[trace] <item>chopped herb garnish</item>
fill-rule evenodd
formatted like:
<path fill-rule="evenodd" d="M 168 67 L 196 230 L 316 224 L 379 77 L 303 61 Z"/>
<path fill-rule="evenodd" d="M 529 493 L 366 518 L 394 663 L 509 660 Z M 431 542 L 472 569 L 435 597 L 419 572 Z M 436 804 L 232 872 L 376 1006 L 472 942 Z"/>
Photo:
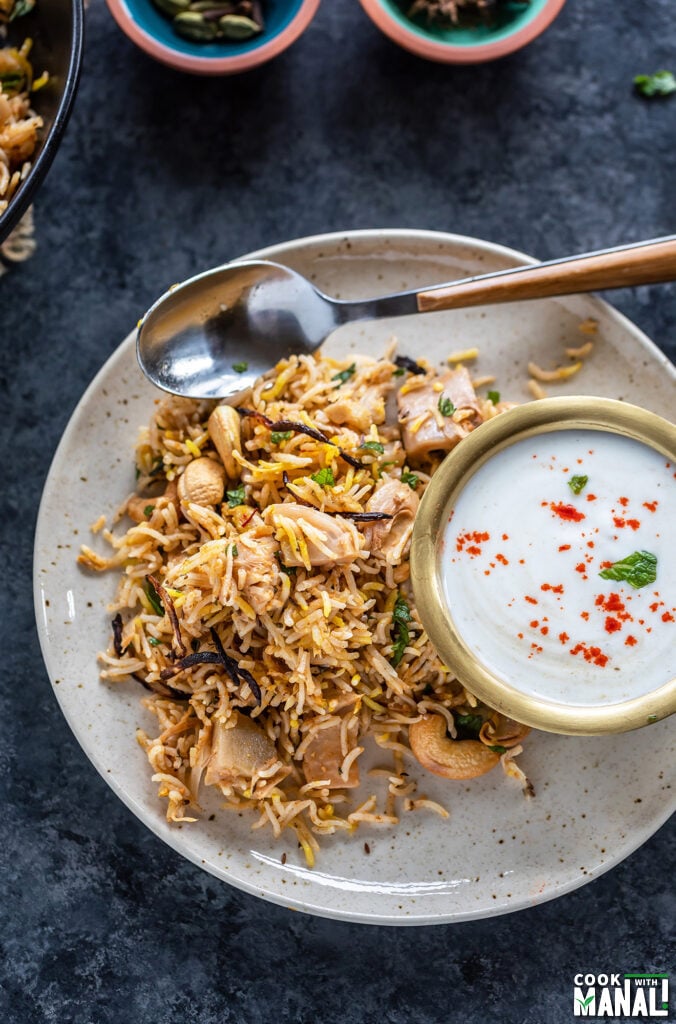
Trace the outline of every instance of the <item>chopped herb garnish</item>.
<path fill-rule="evenodd" d="M 490 401 L 495 405 L 499 403 L 500 399 L 500 391 L 490 390 L 487 393 L 487 397 L 489 401 Z"/>
<path fill-rule="evenodd" d="M 246 504 L 246 494 L 244 485 L 240 485 L 239 487 L 233 490 L 228 490 L 226 493 L 227 503 L 230 508 L 234 508 Z"/>
<path fill-rule="evenodd" d="M 455 407 L 451 399 L 447 396 L 441 395 L 439 399 L 438 406 L 439 412 L 445 417 L 451 417 L 455 411 Z"/>
<path fill-rule="evenodd" d="M 144 509 L 144 515 L 148 518 L 153 514 L 155 506 L 153 505 L 147 505 Z"/>
<path fill-rule="evenodd" d="M 144 591 L 154 611 L 158 615 L 164 615 L 165 611 L 164 607 L 154 586 L 150 580 L 146 578 L 143 585 Z"/>
<path fill-rule="evenodd" d="M 7 21 L 12 22 L 15 18 L 23 16 L 29 13 L 35 7 L 35 0 L 17 0 L 13 7 Z"/>
<path fill-rule="evenodd" d="M 492 745 L 487 748 L 496 753 L 501 755 L 507 752 L 507 748 L 501 745 Z"/>
<path fill-rule="evenodd" d="M 356 371 L 356 364 L 352 363 L 348 368 L 334 375 L 331 379 L 339 382 L 337 386 L 340 386 L 348 380 Z"/>
<path fill-rule="evenodd" d="M 404 375 L 406 371 L 404 367 L 398 367 L 398 368 L 394 370 L 392 376 L 395 377 L 399 377 Z"/>
<path fill-rule="evenodd" d="M 248 362 L 239 362 L 231 365 L 234 372 L 241 374 L 245 373 L 248 369 Z"/>
<path fill-rule="evenodd" d="M 391 661 L 392 667 L 397 667 L 402 659 L 410 638 L 410 633 L 408 628 L 408 624 L 412 619 L 409 606 L 405 599 L 400 595 L 398 595 L 392 612 L 393 628 L 393 641 Z"/>
<path fill-rule="evenodd" d="M 292 436 L 292 431 L 273 431 L 271 434 L 271 442 L 276 445 L 279 445 L 281 442 L 289 440 Z"/>
<path fill-rule="evenodd" d="M 673 73 L 667 70 L 660 70 L 652 74 L 645 74 L 637 75 L 634 79 L 634 84 L 637 92 L 643 96 L 648 98 L 652 98 L 658 96 L 666 96 L 676 92 L 676 79 Z"/>
<path fill-rule="evenodd" d="M 588 482 L 588 475 L 574 475 L 567 483 L 574 494 L 579 495 L 587 484 Z"/>
<path fill-rule="evenodd" d="M 602 578 L 617 581 L 624 581 L 636 589 L 654 583 L 657 577 L 657 559 L 655 555 L 646 551 L 636 551 L 598 573 Z"/>
<path fill-rule="evenodd" d="M 483 719 L 480 715 L 470 714 L 456 716 L 454 722 L 459 738 L 470 738 L 478 736 L 483 724 Z"/>
<path fill-rule="evenodd" d="M 148 640 L 148 641 L 150 645 L 156 647 L 160 645 L 161 641 L 155 637 L 149 635 Z"/>
<path fill-rule="evenodd" d="M 237 557 L 238 555 L 238 548 L 236 544 L 233 544 L 231 550 L 233 557 Z"/>
<path fill-rule="evenodd" d="M 297 568 L 293 566 L 288 566 L 280 562 L 280 568 L 281 572 L 290 577 L 294 577 L 297 572 Z"/>
<path fill-rule="evenodd" d="M 311 475 L 312 480 L 321 486 L 334 486 L 335 482 L 333 471 L 331 467 L 326 467 L 321 469 L 316 473 Z"/>
<path fill-rule="evenodd" d="M 360 447 L 362 449 L 363 449 L 375 452 L 379 454 L 384 454 L 384 447 L 382 443 L 375 441 L 364 441 Z"/>
<path fill-rule="evenodd" d="M 650 723 L 658 721 L 658 715 L 656 714 L 652 714 L 648 716 L 647 717 L 647 722 Z"/>
<path fill-rule="evenodd" d="M 417 475 L 406 470 L 401 475 L 401 482 L 408 485 L 412 490 L 416 490 L 419 483 L 419 478 Z"/>

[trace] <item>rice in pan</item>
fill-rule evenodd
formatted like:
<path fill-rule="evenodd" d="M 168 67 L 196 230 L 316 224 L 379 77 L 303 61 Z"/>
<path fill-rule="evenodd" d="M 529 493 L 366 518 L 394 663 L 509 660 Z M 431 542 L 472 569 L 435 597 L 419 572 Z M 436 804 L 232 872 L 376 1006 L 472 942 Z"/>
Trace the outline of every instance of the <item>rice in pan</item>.
<path fill-rule="evenodd" d="M 527 730 L 479 702 L 444 667 L 422 628 L 409 585 L 409 546 L 416 510 L 428 481 L 446 453 L 475 427 L 507 407 L 495 393 L 480 399 L 463 364 L 441 372 L 405 359 L 356 357 L 349 363 L 322 357 L 290 357 L 259 381 L 241 408 L 177 398 L 161 399 L 137 449 L 138 492 L 127 500 L 117 516 L 134 521 L 124 532 L 103 531 L 114 552 L 105 558 L 85 546 L 78 561 L 88 569 L 121 571 L 109 649 L 100 655 L 104 680 L 137 680 L 149 691 L 142 702 L 158 721 L 154 731 L 138 733 L 171 822 L 193 821 L 200 808 L 200 787 L 217 787 L 229 807 L 253 811 L 253 828 L 293 829 L 311 866 L 321 836 L 353 831 L 364 822 L 396 825 L 404 812 L 427 809 L 445 816 L 446 809 L 419 792 L 415 769 L 422 766 L 449 779 L 469 779 L 500 764 L 529 791 L 530 784 L 514 761 Z M 383 748 L 383 766 L 366 773 L 359 762 L 368 743 Z"/>

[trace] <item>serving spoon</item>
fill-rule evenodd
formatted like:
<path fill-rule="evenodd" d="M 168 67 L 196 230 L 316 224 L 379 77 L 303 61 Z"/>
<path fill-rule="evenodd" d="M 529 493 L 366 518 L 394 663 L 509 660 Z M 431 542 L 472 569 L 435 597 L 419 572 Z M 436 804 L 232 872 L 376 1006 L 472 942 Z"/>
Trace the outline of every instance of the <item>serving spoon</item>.
<path fill-rule="evenodd" d="M 313 353 L 334 329 L 348 322 L 403 316 L 434 311 L 670 281 L 676 279 L 676 235 L 471 277 L 423 289 L 415 289 L 368 300 L 344 301 L 326 296 L 298 272 L 277 263 L 261 260 L 239 261 L 204 272 L 167 291 L 147 312 L 137 328 L 137 355 L 142 370 L 152 383 L 173 394 L 196 398 L 229 398 L 247 389 L 279 360 L 290 355 Z"/>

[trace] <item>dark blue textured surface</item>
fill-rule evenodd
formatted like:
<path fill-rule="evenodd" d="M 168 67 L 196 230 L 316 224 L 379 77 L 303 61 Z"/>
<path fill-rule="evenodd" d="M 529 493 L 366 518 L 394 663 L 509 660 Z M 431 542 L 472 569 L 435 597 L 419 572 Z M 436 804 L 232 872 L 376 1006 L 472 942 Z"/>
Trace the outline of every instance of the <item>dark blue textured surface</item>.
<path fill-rule="evenodd" d="M 673 822 L 615 870 L 565 898 L 513 916 L 463 925 L 398 931 L 337 924 L 289 912 L 238 893 L 184 862 L 136 821 L 90 766 L 66 727 L 49 687 L 35 635 L 30 584 L 32 533 L 41 488 L 57 441 L 84 386 L 148 305 L 169 283 L 266 243 L 325 230 L 377 226 L 420 226 L 488 237 L 546 258 L 675 230 L 676 99 L 648 104 L 631 95 L 635 73 L 676 65 L 676 19 L 672 0 L 570 0 L 554 27 L 528 50 L 496 65 L 459 69 L 428 65 L 398 50 L 375 30 L 354 0 L 327 0 L 304 38 L 274 63 L 240 78 L 209 81 L 180 76 L 150 61 L 122 36 L 99 0 L 92 0 L 82 85 L 69 131 L 36 207 L 39 249 L 33 260 L 0 279 L 2 438 L 5 458 L 0 498 L 3 551 L 1 808 L 0 1019 L 12 1024 L 247 1024 L 336 1022 L 561 1024 L 572 1020 L 572 976 L 577 970 L 668 971 L 673 960 Z M 614 301 L 674 357 L 675 287 L 618 294 Z"/>

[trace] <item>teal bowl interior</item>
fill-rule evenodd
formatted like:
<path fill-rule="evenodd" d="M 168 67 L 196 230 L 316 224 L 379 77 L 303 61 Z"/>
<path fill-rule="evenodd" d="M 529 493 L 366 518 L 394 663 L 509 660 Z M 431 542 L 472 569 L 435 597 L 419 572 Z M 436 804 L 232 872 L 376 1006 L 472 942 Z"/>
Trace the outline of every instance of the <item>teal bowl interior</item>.
<path fill-rule="evenodd" d="M 220 40 L 208 43 L 190 41 L 181 37 L 174 31 L 170 18 L 162 13 L 151 0 L 123 0 L 132 20 L 151 37 L 176 52 L 190 56 L 205 58 L 220 58 L 243 55 L 254 51 L 280 34 L 294 19 L 303 5 L 303 0 L 264 0 L 263 9 L 265 20 L 265 28 L 263 32 L 249 40 L 239 41 Z"/>
<path fill-rule="evenodd" d="M 426 24 L 424 18 L 410 19 L 405 12 L 413 5 L 413 0 L 380 0 L 381 6 L 407 30 L 423 38 L 431 39 L 437 42 L 467 47 L 495 42 L 505 39 L 524 27 L 538 15 L 547 5 L 550 0 L 522 0 L 511 0 L 503 5 L 496 26 L 479 25 L 470 27 L 454 27 L 446 29 Z"/>

